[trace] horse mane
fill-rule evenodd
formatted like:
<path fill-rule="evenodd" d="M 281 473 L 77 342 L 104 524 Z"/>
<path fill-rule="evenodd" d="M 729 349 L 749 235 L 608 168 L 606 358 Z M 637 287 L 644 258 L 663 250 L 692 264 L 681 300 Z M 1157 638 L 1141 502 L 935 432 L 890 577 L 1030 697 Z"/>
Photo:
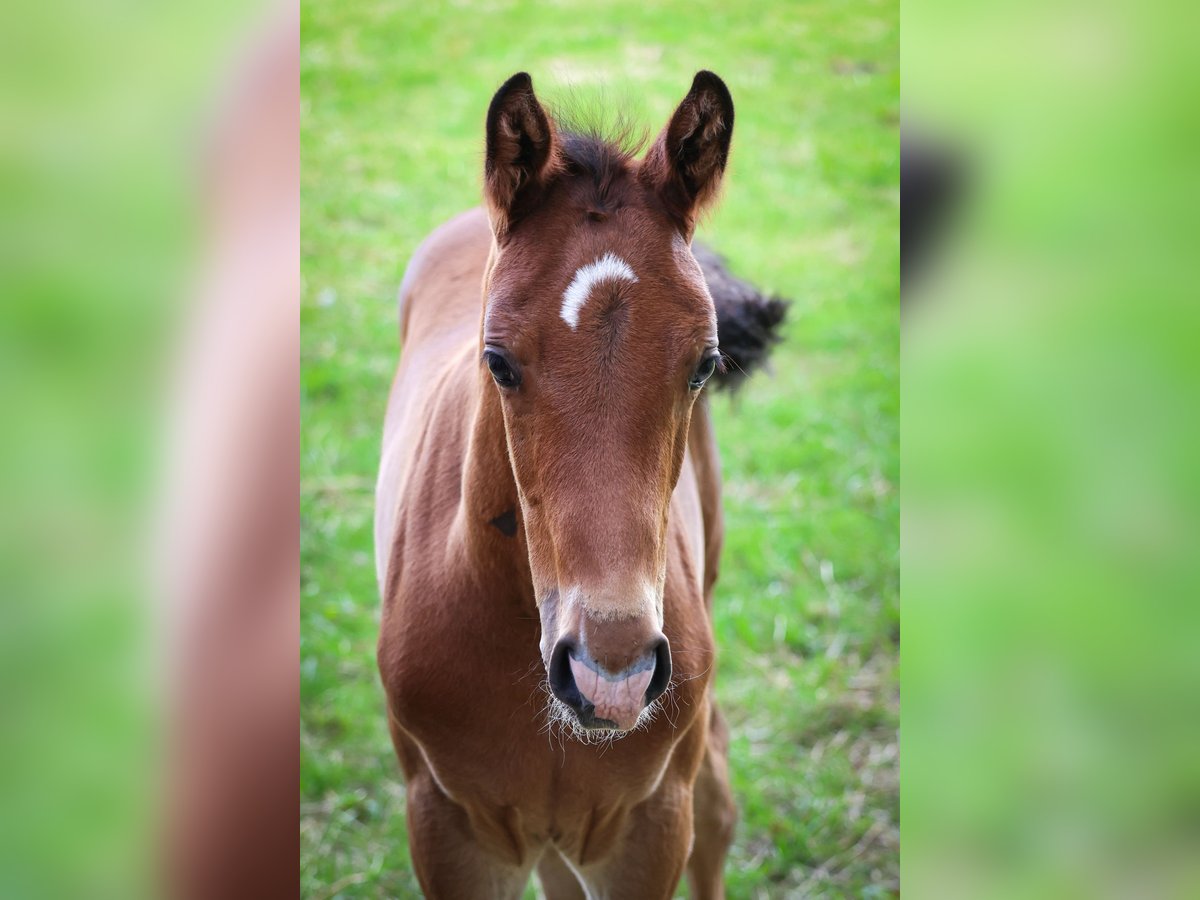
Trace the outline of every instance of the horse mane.
<path fill-rule="evenodd" d="M 789 302 L 776 296 L 766 296 L 750 283 L 735 276 L 729 271 L 725 259 L 712 249 L 696 241 L 691 249 L 701 267 L 715 306 L 718 320 L 718 339 L 724 363 L 712 377 L 714 387 L 736 389 L 754 371 L 763 367 L 773 345 L 779 341 Z M 648 142 L 648 131 L 637 126 L 621 112 L 609 117 L 603 106 L 572 97 L 565 103 L 556 104 L 553 115 L 560 137 L 560 151 L 568 171 L 591 178 L 594 193 L 591 201 L 597 210 L 603 211 L 616 201 L 622 178 Z"/>
<path fill-rule="evenodd" d="M 603 97 L 568 91 L 553 102 L 549 110 L 562 141 L 561 148 L 569 160 L 593 171 L 601 171 L 609 165 L 623 165 L 638 156 L 645 148 L 649 139 L 649 131 L 634 121 L 625 108 L 628 104 L 609 104 L 604 102 Z"/>
<path fill-rule="evenodd" d="M 648 131 L 637 126 L 619 107 L 615 110 L 599 102 L 597 98 L 573 93 L 554 103 L 552 117 L 559 131 L 559 150 L 566 171 L 591 180 L 593 191 L 590 202 L 599 213 L 621 204 L 620 192 L 628 189 L 624 177 L 632 172 L 634 161 L 640 154 L 648 141 Z"/>

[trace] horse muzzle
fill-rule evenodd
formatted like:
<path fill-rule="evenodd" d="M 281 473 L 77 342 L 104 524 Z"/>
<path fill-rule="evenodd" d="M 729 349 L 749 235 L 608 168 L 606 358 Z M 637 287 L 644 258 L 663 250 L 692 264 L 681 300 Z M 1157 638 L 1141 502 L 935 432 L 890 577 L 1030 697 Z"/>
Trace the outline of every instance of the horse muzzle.
<path fill-rule="evenodd" d="M 670 681 L 672 664 L 668 640 L 657 629 L 645 639 L 631 643 L 628 635 L 618 635 L 616 641 L 602 641 L 603 632 L 615 629 L 628 632 L 632 629 L 606 621 L 594 627 L 591 641 L 585 629 L 579 637 L 565 637 L 558 640 L 552 653 L 548 671 L 550 687 L 555 697 L 569 707 L 586 729 L 628 731 L 635 727 L 643 711 L 665 691 Z"/>

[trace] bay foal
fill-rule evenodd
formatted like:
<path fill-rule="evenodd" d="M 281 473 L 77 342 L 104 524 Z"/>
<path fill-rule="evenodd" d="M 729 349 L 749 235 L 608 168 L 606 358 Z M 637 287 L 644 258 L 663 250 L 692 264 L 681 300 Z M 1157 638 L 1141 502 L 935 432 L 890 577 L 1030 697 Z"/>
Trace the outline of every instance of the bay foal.
<path fill-rule="evenodd" d="M 383 609 L 378 655 L 394 744 L 406 778 L 409 835 L 415 871 L 427 896 L 438 898 L 518 897 L 535 867 L 548 897 L 669 898 L 686 866 L 695 898 L 722 897 L 722 867 L 736 818 L 727 779 L 727 735 L 709 689 L 714 657 L 710 610 L 722 534 L 718 461 L 702 387 L 719 367 L 717 309 L 690 245 L 698 214 L 715 198 L 726 163 L 734 121 L 730 93 L 718 76 L 703 71 L 642 161 L 597 137 L 562 133 L 536 98 L 529 75 L 516 74 L 495 94 L 486 119 L 485 209 L 466 213 L 438 228 L 415 253 L 401 286 L 402 357 L 389 400 L 377 494 L 376 550 Z"/>

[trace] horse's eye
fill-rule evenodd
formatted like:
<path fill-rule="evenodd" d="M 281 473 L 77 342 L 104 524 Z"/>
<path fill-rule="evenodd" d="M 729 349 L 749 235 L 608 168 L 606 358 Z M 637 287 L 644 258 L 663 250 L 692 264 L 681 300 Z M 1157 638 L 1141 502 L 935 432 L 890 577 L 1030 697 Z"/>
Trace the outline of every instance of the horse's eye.
<path fill-rule="evenodd" d="M 719 354 L 715 352 L 711 352 L 701 360 L 689 381 L 689 386 L 693 389 L 699 389 L 713 374 L 716 369 L 719 359 Z"/>
<path fill-rule="evenodd" d="M 515 367 L 498 351 L 487 349 L 484 353 L 485 361 L 494 380 L 501 388 L 515 388 L 519 386 L 521 378 Z"/>

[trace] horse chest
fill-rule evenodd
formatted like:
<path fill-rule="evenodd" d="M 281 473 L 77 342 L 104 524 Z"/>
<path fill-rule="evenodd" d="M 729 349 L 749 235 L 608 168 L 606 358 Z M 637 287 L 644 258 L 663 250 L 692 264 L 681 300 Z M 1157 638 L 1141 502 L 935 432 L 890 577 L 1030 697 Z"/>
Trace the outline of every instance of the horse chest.
<path fill-rule="evenodd" d="M 579 858 L 588 855 L 605 856 L 622 833 L 630 811 L 657 791 L 676 754 L 674 738 L 660 733 L 654 736 L 641 734 L 606 749 L 559 742 L 528 728 L 521 715 L 516 716 L 517 727 L 485 735 L 440 733 L 421 743 L 422 759 L 441 791 L 465 811 L 478 837 L 502 851 L 514 843 L 523 849 L 553 843 Z"/>
<path fill-rule="evenodd" d="M 445 727 L 470 727 L 473 731 L 495 727 L 494 720 L 502 708 L 522 704 L 537 692 L 540 680 L 536 617 L 513 609 L 504 615 L 489 596 L 473 596 L 470 603 L 459 602 L 446 586 L 424 581 L 416 592 L 400 591 L 384 618 L 380 649 L 382 673 L 394 714 L 407 729 L 417 732 Z"/>

